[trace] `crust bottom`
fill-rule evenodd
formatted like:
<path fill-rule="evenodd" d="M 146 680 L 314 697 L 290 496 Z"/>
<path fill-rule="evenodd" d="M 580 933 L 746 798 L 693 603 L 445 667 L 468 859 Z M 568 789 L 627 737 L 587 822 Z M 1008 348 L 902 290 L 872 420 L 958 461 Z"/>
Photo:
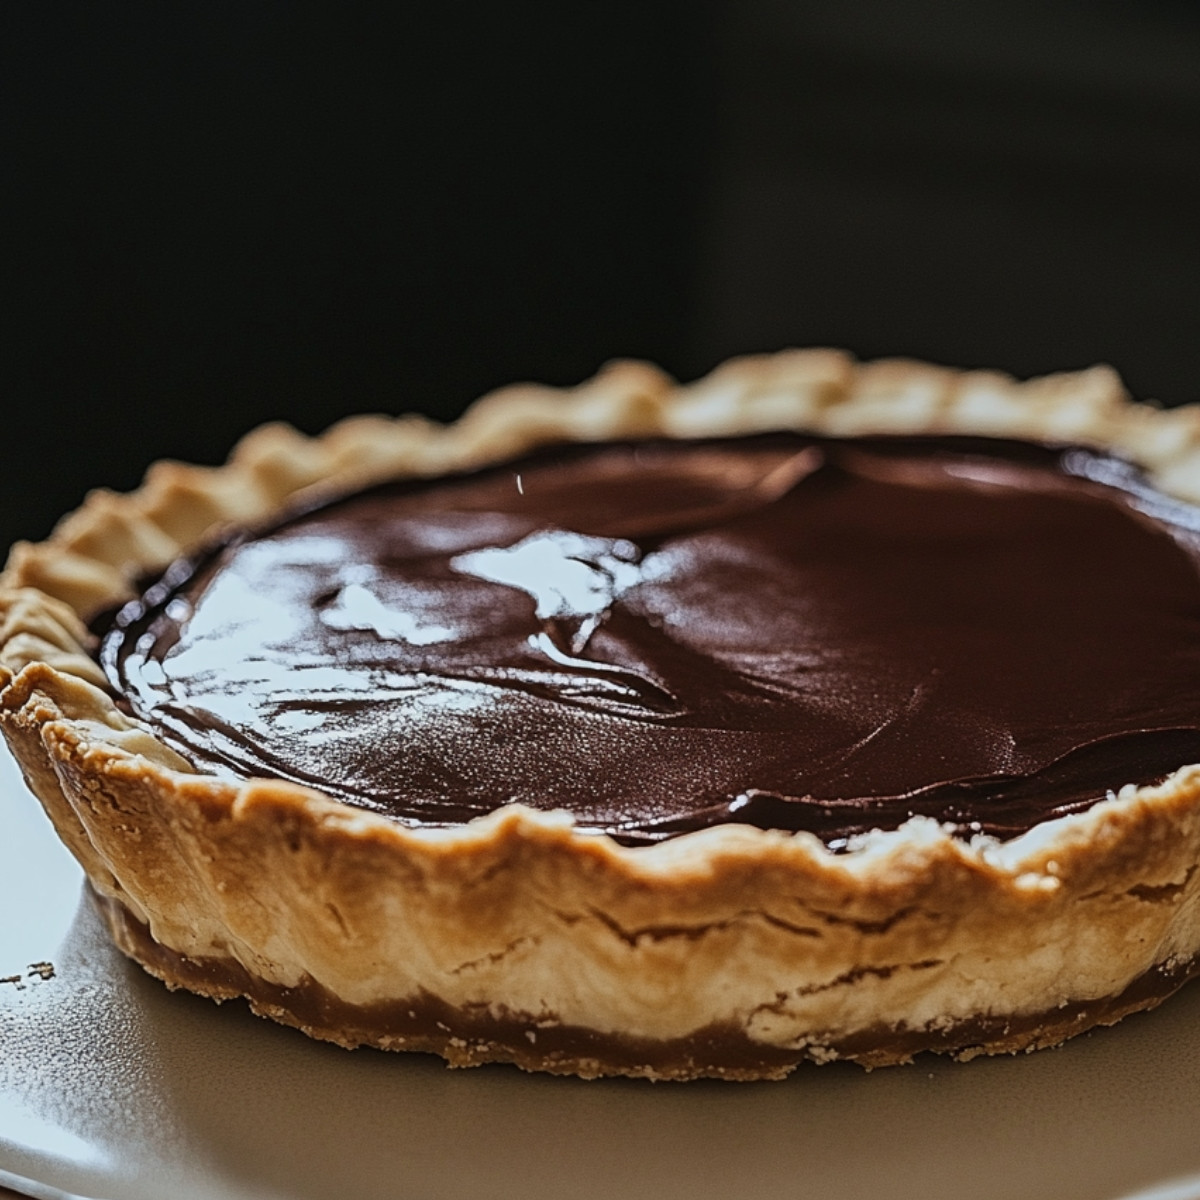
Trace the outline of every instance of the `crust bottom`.
<path fill-rule="evenodd" d="M 436 1053 L 454 1068 L 505 1062 L 530 1071 L 595 1078 L 613 1076 L 682 1081 L 704 1078 L 745 1081 L 782 1079 L 804 1062 L 852 1061 L 868 1069 L 905 1064 L 923 1052 L 947 1054 L 964 1061 L 981 1055 L 1012 1054 L 1052 1047 L 1090 1029 L 1115 1024 L 1128 1015 L 1158 1006 L 1200 973 L 1200 958 L 1154 966 L 1117 994 L 1032 1014 L 981 1014 L 969 1020 L 918 1028 L 874 1026 L 826 1043 L 787 1048 L 756 1042 L 734 1024 L 713 1024 L 684 1037 L 658 1040 L 623 1036 L 517 1013 L 497 1013 L 486 1006 L 456 1007 L 428 993 L 367 1006 L 348 1003 L 310 977 L 289 988 L 262 979 L 231 958 L 191 958 L 154 940 L 148 927 L 118 901 L 90 891 L 120 950 L 173 990 L 182 988 L 217 1001 L 244 997 L 256 1014 L 299 1029 L 305 1034 L 349 1048 L 363 1047 Z"/>

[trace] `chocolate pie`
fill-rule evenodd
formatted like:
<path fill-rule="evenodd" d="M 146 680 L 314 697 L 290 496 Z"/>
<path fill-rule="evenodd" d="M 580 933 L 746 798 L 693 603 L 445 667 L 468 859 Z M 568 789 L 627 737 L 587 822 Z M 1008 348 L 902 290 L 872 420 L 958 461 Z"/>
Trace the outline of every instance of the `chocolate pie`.
<path fill-rule="evenodd" d="M 968 1056 L 1041 1047 L 1160 1002 L 1199 969 L 1200 908 L 1200 412 L 1134 405 L 1107 369 L 1022 382 L 901 362 L 861 364 L 828 350 L 733 361 L 699 383 L 681 387 L 647 366 L 620 363 L 571 393 L 526 386 L 491 395 L 447 429 L 416 418 L 352 420 L 311 441 L 280 425 L 252 433 L 222 469 L 159 464 L 131 496 L 96 493 L 41 546 L 18 545 L 0 582 L 0 721 L 30 784 L 83 868 L 119 946 L 158 978 L 218 999 L 245 995 L 255 1011 L 341 1044 L 436 1051 L 457 1066 L 493 1061 L 582 1076 L 775 1078 L 806 1060 L 892 1065 L 928 1049 Z"/>

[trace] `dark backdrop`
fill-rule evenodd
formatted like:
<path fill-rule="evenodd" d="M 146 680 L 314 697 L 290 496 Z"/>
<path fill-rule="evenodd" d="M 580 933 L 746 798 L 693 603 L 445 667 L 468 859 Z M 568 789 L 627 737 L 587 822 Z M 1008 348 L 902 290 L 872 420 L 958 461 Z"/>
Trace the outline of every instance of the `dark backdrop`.
<path fill-rule="evenodd" d="M 1112 360 L 1138 393 L 1174 402 L 1199 398 L 1200 346 L 1193 330 L 1200 290 L 1200 11 L 1168 0 L 796 0 L 397 5 L 347 2 L 65 3 L 13 0 L 0 8 L 1 230 L 5 266 L 0 298 L 0 541 L 39 535 L 92 484 L 133 487 L 149 460 L 166 455 L 217 462 L 241 431 L 280 415 L 313 432 L 348 411 L 414 409 L 451 417 L 475 394 L 520 377 L 572 383 L 616 355 L 648 356 L 688 378 L 731 353 L 818 342 L 1028 373 Z"/>
<path fill-rule="evenodd" d="M 285 417 L 313 433 L 346 412 L 418 410 L 450 417 L 484 390 L 521 378 L 574 383 L 617 354 L 648 356 L 684 371 L 695 312 L 696 243 L 712 105 L 708 25 L 702 5 L 613 0 L 591 4 L 403 4 L 272 0 L 190 3 L 17 3 L 0 8 L 5 124 L 5 243 L 14 258 L 3 289 L 4 533 L 37 535 L 90 484 L 132 487 L 149 460 L 164 455 L 217 462 L 237 435 L 266 418 Z"/>

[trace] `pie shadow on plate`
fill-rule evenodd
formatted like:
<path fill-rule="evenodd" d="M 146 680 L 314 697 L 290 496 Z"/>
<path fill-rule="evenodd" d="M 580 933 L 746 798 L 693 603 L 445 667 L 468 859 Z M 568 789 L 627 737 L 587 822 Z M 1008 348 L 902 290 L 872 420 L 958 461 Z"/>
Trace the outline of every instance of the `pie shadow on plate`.
<path fill-rule="evenodd" d="M 836 1200 L 865 1196 L 994 1200 L 1112 1200 L 1200 1170 L 1200 986 L 1186 989 L 1160 1009 L 1038 1054 L 961 1063 L 924 1056 L 913 1065 L 868 1073 L 849 1064 L 803 1067 L 785 1082 L 660 1084 L 618 1079 L 595 1081 L 532 1075 L 502 1065 L 453 1072 L 432 1056 L 341 1050 L 254 1017 L 241 1000 L 218 1006 L 188 993 L 171 993 L 114 950 L 71 862 L 5 753 L 0 766 L 0 978 L 0 1182 L 24 1179 L 80 1196 L 143 1200 L 181 1194 L 197 1200 L 359 1198 L 612 1197 L 706 1198 L 755 1193 Z M 1175 1199 L 1200 1192 L 1162 1191 Z"/>

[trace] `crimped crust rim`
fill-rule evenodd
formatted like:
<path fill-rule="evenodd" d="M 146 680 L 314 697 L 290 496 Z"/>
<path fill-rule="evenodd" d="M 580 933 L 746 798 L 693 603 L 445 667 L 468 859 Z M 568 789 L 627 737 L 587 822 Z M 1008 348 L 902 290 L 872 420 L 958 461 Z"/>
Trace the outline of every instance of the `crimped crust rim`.
<path fill-rule="evenodd" d="M 177 771 L 207 779 L 116 706 L 90 653 L 84 617 L 135 596 L 136 582 L 231 524 L 256 524 L 308 491 L 342 492 L 388 478 L 425 477 L 486 466 L 550 443 L 650 436 L 696 437 L 790 429 L 823 434 L 969 434 L 1088 444 L 1131 457 L 1163 491 L 1200 503 L 1200 404 L 1165 411 L 1131 399 L 1113 369 L 1103 365 L 1021 381 L 992 370 L 961 371 L 901 358 L 858 363 L 840 350 L 806 349 L 732 359 L 692 385 L 679 385 L 652 364 L 619 359 L 574 389 L 520 383 L 486 394 L 449 426 L 417 416 L 350 416 L 312 438 L 279 421 L 258 427 L 239 441 L 224 466 L 200 467 L 167 461 L 154 464 L 140 488 L 124 495 L 96 489 L 40 543 L 17 542 L 0 577 L 0 682 L 5 712 L 36 699 L 39 724 L 60 729 L 78 721 L 95 753 L 115 764 L 130 755 L 154 773 Z M 660 861 L 677 871 L 693 845 L 704 863 L 724 854 L 775 853 L 780 843 L 792 843 L 807 861 L 841 865 L 884 854 L 888 842 L 947 843 L 966 858 L 1020 877 L 1044 861 L 1047 826 L 1069 830 L 1106 808 L 1048 822 L 1001 847 L 986 837 L 963 843 L 923 818 L 857 839 L 848 854 L 833 854 L 814 836 L 728 825 L 695 832 L 648 847 L 622 847 L 602 835 L 574 833 L 569 814 L 509 805 L 476 823 L 451 829 L 408 828 L 304 787 L 256 779 L 247 794 L 269 790 L 322 821 L 340 817 L 365 835 L 419 840 L 435 854 L 505 820 L 561 838 L 566 830 L 582 847 L 643 870 Z M 1157 788 L 1122 788 L 1119 801 L 1153 797 L 1193 786 L 1190 763 Z M 197 507 L 212 518 L 200 526 L 192 515 Z"/>

